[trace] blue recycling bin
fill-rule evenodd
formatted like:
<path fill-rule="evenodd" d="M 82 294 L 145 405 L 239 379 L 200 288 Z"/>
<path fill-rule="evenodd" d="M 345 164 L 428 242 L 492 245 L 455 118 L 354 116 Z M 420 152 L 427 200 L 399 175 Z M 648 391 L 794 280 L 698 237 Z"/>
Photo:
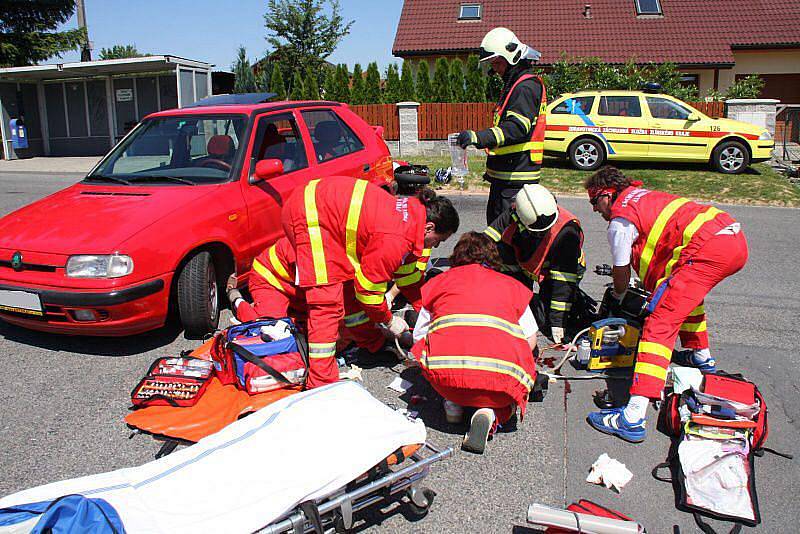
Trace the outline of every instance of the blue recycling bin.
<path fill-rule="evenodd" d="M 9 123 L 11 134 L 12 148 L 16 150 L 19 149 L 28 149 L 28 137 L 26 128 L 22 119 L 14 118 L 9 121 Z"/>

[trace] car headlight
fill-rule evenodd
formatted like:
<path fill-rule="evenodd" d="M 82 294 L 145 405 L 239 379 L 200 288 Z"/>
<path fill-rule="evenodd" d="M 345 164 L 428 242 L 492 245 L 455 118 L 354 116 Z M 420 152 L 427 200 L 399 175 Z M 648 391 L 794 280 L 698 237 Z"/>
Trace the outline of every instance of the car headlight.
<path fill-rule="evenodd" d="M 770 133 L 770 132 L 765 130 L 765 131 L 761 133 L 758 139 L 761 140 L 769 140 L 773 139 L 773 137 Z"/>
<path fill-rule="evenodd" d="M 79 278 L 115 278 L 125 276 L 132 273 L 134 266 L 132 258 L 126 255 L 118 254 L 113 254 L 109 255 L 77 255 L 69 257 L 66 267 L 66 273 L 68 277 Z"/>

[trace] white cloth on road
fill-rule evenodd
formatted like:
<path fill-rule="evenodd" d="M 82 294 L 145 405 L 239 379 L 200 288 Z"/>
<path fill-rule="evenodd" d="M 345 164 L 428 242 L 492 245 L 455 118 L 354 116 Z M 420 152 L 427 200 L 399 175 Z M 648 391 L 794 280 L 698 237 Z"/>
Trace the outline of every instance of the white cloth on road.
<path fill-rule="evenodd" d="M 605 452 L 598 457 L 585 481 L 595 484 L 604 485 L 610 489 L 614 489 L 618 492 L 632 479 L 633 475 L 626 467 L 626 466 L 617 460 L 609 457 Z"/>

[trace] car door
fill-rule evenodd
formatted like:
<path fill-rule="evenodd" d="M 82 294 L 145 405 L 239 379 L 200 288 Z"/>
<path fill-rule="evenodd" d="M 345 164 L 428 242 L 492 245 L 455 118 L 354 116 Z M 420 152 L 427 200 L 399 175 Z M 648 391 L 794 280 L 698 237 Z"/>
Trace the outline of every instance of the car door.
<path fill-rule="evenodd" d="M 643 115 L 641 98 L 638 94 L 609 95 L 601 94 L 594 122 L 600 129 L 601 134 L 605 140 L 609 159 L 643 159 L 647 157 L 649 137 L 648 128 L 648 119 Z"/>
<path fill-rule="evenodd" d="M 256 117 L 252 130 L 252 138 L 245 166 L 247 173 L 242 179 L 241 184 L 247 211 L 248 227 L 248 235 L 243 237 L 246 243 L 244 263 L 238 272 L 249 271 L 252 258 L 262 251 L 283 233 L 280 217 L 283 205 L 296 188 L 303 186 L 310 181 L 315 170 L 313 165 L 309 165 L 308 143 L 304 140 L 298 125 L 298 117 L 292 112 L 280 112 Z M 256 163 L 265 159 L 278 159 L 283 163 L 283 174 L 265 180 L 253 181 Z"/>
<path fill-rule="evenodd" d="M 689 120 L 690 116 L 700 118 L 700 114 L 688 106 L 666 97 L 653 95 L 645 97 L 649 112 L 651 142 L 650 149 L 650 157 L 662 159 L 701 160 L 708 160 L 708 142 L 711 138 L 698 136 L 702 120 Z"/>
<path fill-rule="evenodd" d="M 341 175 L 368 179 L 371 168 L 368 152 L 363 141 L 359 138 L 351 127 L 332 109 L 320 109 L 314 108 L 300 111 L 310 136 L 313 149 L 313 157 L 318 168 L 318 172 L 326 176 L 335 175 Z"/>

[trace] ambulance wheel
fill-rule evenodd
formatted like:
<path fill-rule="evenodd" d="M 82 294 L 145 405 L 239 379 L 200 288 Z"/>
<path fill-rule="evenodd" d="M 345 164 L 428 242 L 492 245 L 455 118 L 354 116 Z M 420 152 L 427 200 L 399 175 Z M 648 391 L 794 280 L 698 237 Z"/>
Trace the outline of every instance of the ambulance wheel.
<path fill-rule="evenodd" d="M 220 310 L 220 286 L 212 255 L 207 251 L 201 251 L 190 258 L 181 271 L 178 279 L 177 290 L 178 311 L 187 338 L 200 338 L 207 333 L 215 330 L 218 326 Z"/>
<path fill-rule="evenodd" d="M 433 502 L 435 496 L 435 492 L 428 488 L 416 488 L 412 487 L 408 492 L 410 511 L 414 518 L 421 519 L 427 515 Z"/>
<path fill-rule="evenodd" d="M 712 155 L 711 162 L 714 169 L 721 173 L 728 174 L 738 174 L 743 172 L 749 166 L 750 160 L 749 150 L 740 142 L 736 141 L 728 141 L 720 144 L 713 150 Z"/>
<path fill-rule="evenodd" d="M 575 140 L 568 149 L 568 156 L 573 166 L 578 170 L 591 171 L 598 169 L 604 162 L 606 157 L 602 143 L 594 138 L 588 137 Z"/>

